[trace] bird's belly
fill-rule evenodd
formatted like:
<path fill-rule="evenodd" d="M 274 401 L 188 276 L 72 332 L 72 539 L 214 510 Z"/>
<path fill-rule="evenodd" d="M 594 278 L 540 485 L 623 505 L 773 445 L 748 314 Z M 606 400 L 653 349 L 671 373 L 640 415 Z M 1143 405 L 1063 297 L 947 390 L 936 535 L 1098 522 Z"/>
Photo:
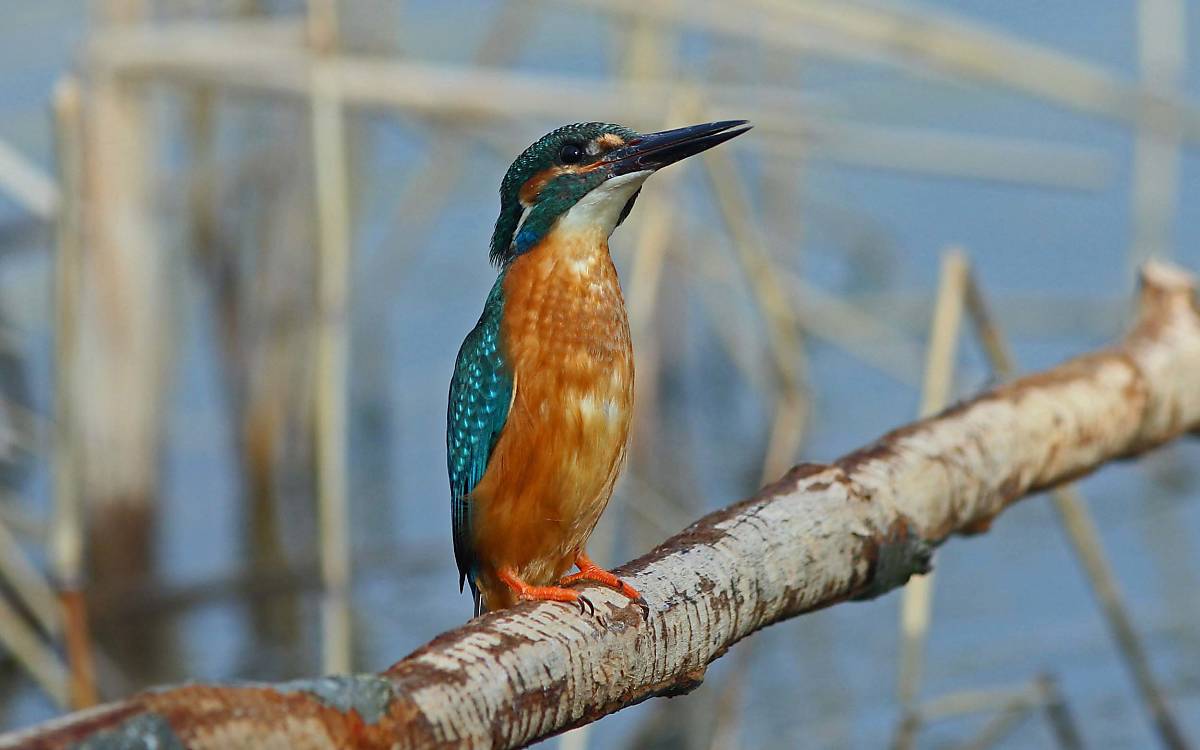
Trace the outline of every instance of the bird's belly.
<path fill-rule="evenodd" d="M 508 567 L 530 585 L 550 585 L 567 572 L 592 531 L 609 500 L 624 459 L 629 432 L 631 394 L 624 381 L 628 367 L 621 367 L 589 377 L 590 385 L 563 386 L 562 373 L 543 372 L 523 379 L 518 375 L 518 393 L 510 413 L 504 439 L 498 444 L 488 471 L 474 493 L 476 545 L 480 560 L 493 569 Z"/>
<path fill-rule="evenodd" d="M 479 569 L 478 580 L 488 608 L 511 604 L 511 592 L 498 582 L 497 571 L 507 568 L 528 585 L 551 585 L 567 572 L 596 524 L 611 495 L 625 455 L 633 403 L 633 355 L 628 324 L 617 276 L 603 235 L 554 233 L 537 248 L 515 260 L 505 274 L 501 345 L 513 371 L 514 394 L 505 425 L 489 459 L 486 472 L 471 494 L 473 542 Z"/>

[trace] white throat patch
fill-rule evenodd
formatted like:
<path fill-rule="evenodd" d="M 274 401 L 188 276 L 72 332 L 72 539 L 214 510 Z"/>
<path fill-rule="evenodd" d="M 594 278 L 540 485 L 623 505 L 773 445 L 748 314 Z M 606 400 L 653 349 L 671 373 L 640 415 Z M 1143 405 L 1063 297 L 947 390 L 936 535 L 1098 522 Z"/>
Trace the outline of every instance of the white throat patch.
<path fill-rule="evenodd" d="M 608 236 L 613 232 L 624 206 L 654 170 L 643 170 L 611 178 L 587 193 L 558 220 L 559 230 L 576 231 L 599 228 Z"/>

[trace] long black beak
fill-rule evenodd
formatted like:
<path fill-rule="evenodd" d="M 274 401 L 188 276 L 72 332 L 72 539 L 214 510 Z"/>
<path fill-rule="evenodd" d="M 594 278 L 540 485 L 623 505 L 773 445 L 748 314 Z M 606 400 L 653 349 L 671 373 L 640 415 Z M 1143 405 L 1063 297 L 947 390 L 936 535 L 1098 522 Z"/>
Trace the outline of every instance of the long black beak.
<path fill-rule="evenodd" d="M 607 154 L 604 161 L 611 165 L 612 173 L 617 175 L 646 170 L 656 170 L 713 147 L 744 133 L 753 127 L 745 120 L 730 120 L 702 124 L 642 135 L 632 139 L 623 147 Z"/>

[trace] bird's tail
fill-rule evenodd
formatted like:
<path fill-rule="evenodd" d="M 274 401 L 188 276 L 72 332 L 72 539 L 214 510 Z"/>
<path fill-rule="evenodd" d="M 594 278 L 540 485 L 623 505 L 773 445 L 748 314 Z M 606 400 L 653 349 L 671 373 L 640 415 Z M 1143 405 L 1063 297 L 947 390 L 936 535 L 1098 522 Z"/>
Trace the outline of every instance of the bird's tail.
<path fill-rule="evenodd" d="M 469 578 L 469 583 L 473 600 L 473 616 L 477 617 L 486 612 L 487 610 L 483 602 L 481 591 L 473 578 Z"/>

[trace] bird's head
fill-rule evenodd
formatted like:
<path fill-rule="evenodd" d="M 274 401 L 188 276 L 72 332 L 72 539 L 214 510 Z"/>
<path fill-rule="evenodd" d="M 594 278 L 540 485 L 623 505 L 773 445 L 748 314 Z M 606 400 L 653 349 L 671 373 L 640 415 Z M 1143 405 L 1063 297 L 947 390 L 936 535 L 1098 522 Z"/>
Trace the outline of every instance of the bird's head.
<path fill-rule="evenodd" d="M 500 187 L 501 209 L 492 238 L 490 256 L 494 264 L 502 265 L 532 248 L 560 222 L 579 223 L 579 229 L 602 231 L 606 237 L 629 213 L 644 180 L 656 170 L 724 142 L 751 129 L 744 119 L 709 123 L 643 135 L 620 125 L 601 123 L 577 123 L 555 129 L 527 148 L 508 169 Z"/>

